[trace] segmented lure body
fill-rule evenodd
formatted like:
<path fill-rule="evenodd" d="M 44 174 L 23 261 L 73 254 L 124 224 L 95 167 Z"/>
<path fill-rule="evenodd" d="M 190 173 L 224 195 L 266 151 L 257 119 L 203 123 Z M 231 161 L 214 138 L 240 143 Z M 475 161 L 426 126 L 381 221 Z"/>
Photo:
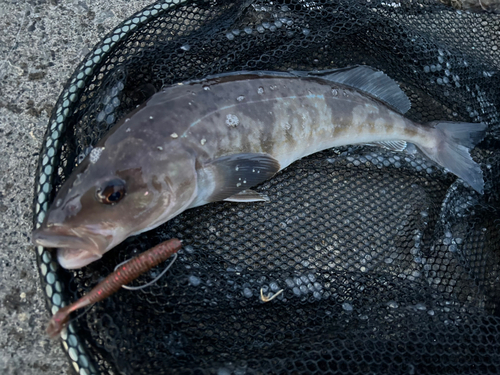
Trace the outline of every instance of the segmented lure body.
<path fill-rule="evenodd" d="M 88 293 L 84 296 L 70 305 L 64 307 L 57 311 L 49 322 L 47 329 L 47 334 L 53 338 L 57 336 L 67 324 L 71 312 L 103 300 L 115 293 L 124 285 L 129 283 L 145 272 L 156 266 L 167 259 L 181 248 L 181 242 L 177 239 L 171 239 L 160 244 L 145 252 L 140 254 L 121 266 L 115 271 L 109 275 Z"/>

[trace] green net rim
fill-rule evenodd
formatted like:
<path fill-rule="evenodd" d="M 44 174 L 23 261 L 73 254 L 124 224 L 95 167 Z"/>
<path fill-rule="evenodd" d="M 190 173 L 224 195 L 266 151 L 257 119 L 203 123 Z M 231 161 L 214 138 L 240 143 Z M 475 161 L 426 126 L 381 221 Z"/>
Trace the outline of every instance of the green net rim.
<path fill-rule="evenodd" d="M 79 97 L 83 92 L 95 70 L 105 58 L 140 28 L 176 6 L 184 4 L 187 0 L 162 0 L 150 5 L 128 18 L 106 35 L 85 58 L 76 69 L 68 81 L 52 112 L 42 144 L 35 180 L 33 210 L 33 229 L 38 228 L 43 221 L 48 210 L 50 194 L 53 188 L 53 182 L 57 172 L 57 165 L 62 145 L 61 139 L 74 111 Z M 62 277 L 63 270 L 56 261 L 52 250 L 36 245 L 36 256 L 39 274 L 47 308 L 51 315 L 70 303 Z M 61 334 L 62 346 L 67 355 L 74 370 L 81 375 L 99 375 L 95 361 L 91 356 L 84 340 L 78 335 L 77 327 L 71 323 Z"/>

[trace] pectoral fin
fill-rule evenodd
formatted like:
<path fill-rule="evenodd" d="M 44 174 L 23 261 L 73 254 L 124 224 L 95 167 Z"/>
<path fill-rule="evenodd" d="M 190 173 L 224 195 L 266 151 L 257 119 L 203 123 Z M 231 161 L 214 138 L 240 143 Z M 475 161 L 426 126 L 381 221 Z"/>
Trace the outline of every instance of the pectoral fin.
<path fill-rule="evenodd" d="M 235 202 L 267 202 L 270 200 L 268 196 L 262 194 L 255 191 L 251 189 L 246 189 L 236 194 L 224 199 L 224 201 Z"/>
<path fill-rule="evenodd" d="M 225 156 L 215 160 L 204 167 L 205 171 L 205 176 L 210 176 L 214 189 L 206 199 L 207 202 L 221 201 L 228 198 L 233 201 L 248 201 L 249 193 L 244 193 L 238 196 L 242 192 L 270 178 L 280 170 L 280 165 L 278 161 L 268 154 L 260 153 L 247 153 Z M 254 194 L 253 201 L 257 200 Z"/>

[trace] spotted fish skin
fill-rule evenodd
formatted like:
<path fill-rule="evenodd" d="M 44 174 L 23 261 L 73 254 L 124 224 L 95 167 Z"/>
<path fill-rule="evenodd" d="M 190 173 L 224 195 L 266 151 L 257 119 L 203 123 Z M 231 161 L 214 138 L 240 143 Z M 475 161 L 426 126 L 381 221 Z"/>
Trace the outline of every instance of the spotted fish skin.
<path fill-rule="evenodd" d="M 364 143 L 395 139 L 409 139 L 433 146 L 432 133 L 371 98 L 352 89 L 335 85 L 330 82 L 314 78 L 280 77 L 249 75 L 241 76 L 241 80 L 223 79 L 176 87 L 163 96 L 158 94 L 148 105 L 152 107 L 141 117 L 146 126 L 148 116 L 164 118 L 167 113 L 174 126 L 165 127 L 162 122 L 156 122 L 155 134 L 160 134 L 167 144 L 182 142 L 196 150 L 197 159 L 203 163 L 228 155 L 238 153 L 267 153 L 280 161 L 281 168 L 306 155 L 331 147 L 355 143 Z M 168 137 L 172 131 L 180 137 L 173 140 Z"/>
<path fill-rule="evenodd" d="M 96 146 L 92 153 L 75 170 L 60 191 L 42 226 L 33 233 L 33 241 L 39 245 L 58 248 L 58 260 L 65 268 L 78 268 L 98 259 L 106 252 L 128 237 L 157 227 L 187 209 L 220 200 L 249 201 L 262 200 L 250 188 L 262 182 L 300 158 L 327 148 L 351 144 L 384 143 L 394 149 L 408 142 L 414 143 L 428 156 L 462 178 L 478 191 L 483 192 L 482 169 L 470 158 L 469 150 L 484 137 L 485 124 L 438 123 L 431 127 L 414 123 L 402 115 L 411 105 L 397 84 L 384 74 L 367 67 L 357 68 L 314 74 L 305 73 L 247 72 L 228 74 L 171 86 L 155 94 L 145 103 L 120 121 Z"/>

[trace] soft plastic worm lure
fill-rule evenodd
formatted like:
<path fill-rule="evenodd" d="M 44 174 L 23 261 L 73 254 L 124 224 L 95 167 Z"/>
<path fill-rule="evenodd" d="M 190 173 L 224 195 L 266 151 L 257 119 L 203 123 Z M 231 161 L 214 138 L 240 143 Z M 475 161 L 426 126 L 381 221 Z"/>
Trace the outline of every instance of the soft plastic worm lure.
<path fill-rule="evenodd" d="M 118 291 L 124 285 L 129 283 L 145 272 L 167 259 L 181 249 L 181 241 L 177 239 L 171 239 L 160 244 L 145 252 L 140 254 L 124 264 L 120 265 L 120 267 L 108 276 L 88 293 L 78 300 L 71 304 L 60 309 L 54 314 L 49 323 L 46 331 L 51 338 L 55 338 L 67 324 L 71 313 L 76 310 L 103 300 Z"/>

